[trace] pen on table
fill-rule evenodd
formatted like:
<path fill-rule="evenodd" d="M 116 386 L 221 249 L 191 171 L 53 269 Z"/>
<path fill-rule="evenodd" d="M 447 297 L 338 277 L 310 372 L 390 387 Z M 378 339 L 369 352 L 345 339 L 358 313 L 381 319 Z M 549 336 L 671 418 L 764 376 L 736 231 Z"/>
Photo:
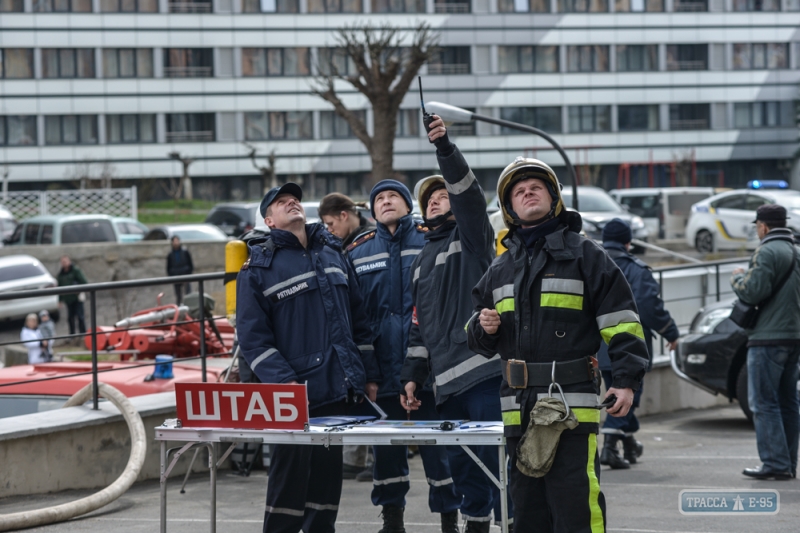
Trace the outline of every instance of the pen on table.
<path fill-rule="evenodd" d="M 411 421 L 410 420 L 411 411 L 409 410 L 407 410 L 407 420 Z M 407 398 L 406 403 L 407 404 L 405 405 L 410 406 L 410 402 Z"/>

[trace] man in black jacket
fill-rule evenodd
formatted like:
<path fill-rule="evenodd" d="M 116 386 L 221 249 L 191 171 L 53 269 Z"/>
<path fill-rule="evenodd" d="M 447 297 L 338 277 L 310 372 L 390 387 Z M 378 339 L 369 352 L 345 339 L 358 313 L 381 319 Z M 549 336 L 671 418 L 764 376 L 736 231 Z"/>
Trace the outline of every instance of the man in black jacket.
<path fill-rule="evenodd" d="M 618 267 L 595 242 L 579 235 L 582 220 L 578 213 L 566 211 L 556 175 L 550 167 L 539 160 L 519 158 L 505 169 L 498 180 L 498 198 L 509 233 L 502 242 L 509 250 L 497 258 L 472 292 L 476 312 L 467 324 L 469 347 L 489 358 L 502 357 L 504 378 L 500 393 L 506 437 L 511 460 L 510 492 L 515 512 L 515 533 L 533 532 L 586 533 L 605 531 L 605 501 L 599 485 L 600 466 L 596 448 L 600 417 L 598 405 L 599 383 L 595 357 L 603 339 L 608 343 L 614 381 L 607 394 L 617 398 L 607 411 L 610 416 L 625 416 L 631 405 L 635 390 L 639 388 L 647 363 L 644 335 L 630 288 Z M 547 396 L 551 387 L 556 399 L 566 400 L 577 424 L 563 431 L 555 445 L 554 461 L 548 471 L 533 472 L 542 477 L 528 477 L 517 467 L 518 447 L 523 429 L 528 427 L 532 410 L 540 395 Z"/>
<path fill-rule="evenodd" d="M 499 387 L 501 370 L 499 358 L 487 359 L 469 350 L 464 326 L 472 311 L 470 292 L 488 267 L 493 257 L 494 234 L 488 219 L 483 191 L 457 147 L 449 141 L 443 122 L 436 116 L 428 137 L 434 142 L 442 176 L 430 176 L 417 183 L 415 192 L 429 231 L 425 235 L 426 243 L 411 267 L 413 307 L 409 345 L 401 376 L 405 394 L 400 398 L 404 408 L 410 411 L 417 410 L 421 404 L 417 394 L 432 372 L 437 410 L 443 418 L 452 420 L 495 421 L 500 419 Z M 467 520 L 467 533 L 488 532 L 493 508 L 496 522 L 500 520 L 499 491 L 460 446 L 452 446 L 447 449 L 455 489 L 463 498 L 460 511 Z M 495 447 L 475 446 L 472 450 L 494 474 L 498 476 L 498 456 Z"/>
<path fill-rule="evenodd" d="M 191 254 L 186 248 L 182 246 L 179 236 L 173 236 L 171 240 L 171 245 L 172 249 L 167 258 L 167 272 L 168 276 L 174 276 L 189 275 L 193 273 L 193 264 Z M 174 288 L 177 305 L 181 305 L 184 294 L 188 294 L 191 290 L 191 286 L 189 282 L 174 284 Z"/>

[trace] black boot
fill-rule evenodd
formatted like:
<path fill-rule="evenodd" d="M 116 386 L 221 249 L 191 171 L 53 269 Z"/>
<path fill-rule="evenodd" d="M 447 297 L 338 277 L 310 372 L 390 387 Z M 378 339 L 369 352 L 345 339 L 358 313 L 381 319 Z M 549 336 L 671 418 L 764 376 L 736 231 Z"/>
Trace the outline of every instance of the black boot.
<path fill-rule="evenodd" d="M 388 506 L 383 506 L 382 514 L 383 520 L 383 528 L 377 533 L 405 533 L 404 522 L 403 520 L 404 508 L 400 507 L 386 505 Z"/>
<path fill-rule="evenodd" d="M 479 521 L 467 520 L 466 524 L 465 533 L 489 533 L 490 529 L 490 521 Z"/>
<path fill-rule="evenodd" d="M 441 513 L 441 529 L 442 533 L 459 533 L 458 526 L 458 511 L 453 511 L 448 513 Z"/>
<path fill-rule="evenodd" d="M 600 457 L 600 464 L 609 466 L 613 469 L 629 469 L 631 464 L 620 456 L 617 444 L 622 438 L 622 436 L 608 434 L 604 436 L 604 445 Z"/>
<path fill-rule="evenodd" d="M 622 439 L 624 454 L 624 459 L 628 461 L 631 464 L 637 464 L 637 458 L 641 456 L 643 452 L 643 444 L 635 439 L 634 435 L 628 435 Z"/>

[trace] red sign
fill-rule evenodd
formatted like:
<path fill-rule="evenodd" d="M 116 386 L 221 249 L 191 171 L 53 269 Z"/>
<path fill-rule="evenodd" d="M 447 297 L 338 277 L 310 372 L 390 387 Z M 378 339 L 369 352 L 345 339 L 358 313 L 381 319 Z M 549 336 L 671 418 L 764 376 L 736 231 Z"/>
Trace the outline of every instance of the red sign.
<path fill-rule="evenodd" d="M 309 421 L 306 385 L 279 384 L 176 383 L 175 388 L 178 417 L 181 421 L 183 427 L 202 428 L 258 429 L 302 430 Z"/>

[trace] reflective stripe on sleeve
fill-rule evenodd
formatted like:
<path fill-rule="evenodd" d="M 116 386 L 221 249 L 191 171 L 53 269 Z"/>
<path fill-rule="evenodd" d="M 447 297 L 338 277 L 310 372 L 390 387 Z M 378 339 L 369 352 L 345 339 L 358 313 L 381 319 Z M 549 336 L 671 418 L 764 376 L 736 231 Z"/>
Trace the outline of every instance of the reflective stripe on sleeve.
<path fill-rule="evenodd" d="M 584 295 L 584 282 L 581 280 L 552 278 L 546 278 L 542 280 L 542 292 L 554 292 L 571 294 Z"/>
<path fill-rule="evenodd" d="M 348 279 L 348 275 L 341 268 L 335 267 L 329 267 L 324 269 L 325 274 L 337 273 L 341 274 L 345 279 Z"/>
<path fill-rule="evenodd" d="M 471 316 L 466 323 L 464 327 L 464 330 L 467 331 L 470 323 L 479 313 L 478 312 L 474 312 Z"/>
<path fill-rule="evenodd" d="M 300 275 L 296 276 L 277 284 L 270 287 L 263 292 L 263 296 L 268 296 L 284 288 L 299 282 L 316 276 L 316 271 L 311 271 Z"/>
<path fill-rule="evenodd" d="M 625 333 L 630 334 L 644 341 L 645 338 L 641 324 L 637 322 L 627 322 L 599 330 L 601 335 L 606 344 L 610 344 L 611 341 L 616 335 Z"/>
<path fill-rule="evenodd" d="M 584 297 L 570 294 L 546 293 L 541 293 L 540 306 L 543 307 L 549 307 L 582 310 Z"/>
<path fill-rule="evenodd" d="M 412 282 L 416 282 L 418 279 L 420 275 L 420 271 L 421 267 L 417 267 L 417 268 L 414 272 L 413 278 Z"/>
<path fill-rule="evenodd" d="M 514 288 L 513 284 L 507 284 L 493 290 L 492 293 L 493 301 L 496 303 L 506 298 L 513 298 L 514 294 Z"/>
<path fill-rule="evenodd" d="M 457 183 L 453 184 L 450 183 L 445 180 L 445 186 L 449 194 L 457 195 L 462 193 L 469 189 L 471 185 L 476 179 L 472 171 L 470 170 L 465 177 L 458 181 Z"/>
<path fill-rule="evenodd" d="M 509 297 L 511 298 L 506 298 L 500 301 L 495 304 L 495 310 L 500 314 L 507 312 L 515 312 L 515 301 L 513 297 Z"/>
<path fill-rule="evenodd" d="M 640 316 L 631 310 L 622 310 L 598 316 L 596 320 L 600 330 L 613 326 L 615 326 L 623 322 L 640 322 Z"/>
<path fill-rule="evenodd" d="M 435 261 L 435 265 L 444 265 L 448 257 L 454 254 L 462 252 L 461 241 L 453 241 L 449 246 L 447 251 L 437 254 Z"/>
<path fill-rule="evenodd" d="M 421 253 L 422 249 L 407 249 L 409 250 L 405 250 L 401 251 L 401 257 L 418 255 Z M 388 258 L 388 253 L 387 256 Z"/>
<path fill-rule="evenodd" d="M 481 355 L 476 355 L 451 368 L 439 375 L 434 379 L 437 386 L 442 386 L 458 378 L 483 365 L 499 360 L 500 356 L 496 355 L 490 359 L 488 359 Z"/>
<path fill-rule="evenodd" d="M 270 348 L 264 352 L 255 359 L 253 361 L 250 366 L 253 371 L 261 362 L 262 362 L 278 351 L 278 350 L 274 348 Z"/>
<path fill-rule="evenodd" d="M 375 260 L 389 258 L 389 252 L 384 252 L 386 253 L 381 253 L 370 256 L 357 259 L 353 260 L 353 266 L 357 266 L 363 263 L 370 262 Z"/>
<path fill-rule="evenodd" d="M 452 478 L 448 478 L 441 480 L 435 480 L 431 478 L 426 478 L 427 483 L 431 486 L 435 487 L 439 487 L 451 484 L 453 484 L 453 480 Z"/>
<path fill-rule="evenodd" d="M 372 345 L 361 345 L 356 347 L 361 351 L 370 350 L 374 350 L 374 346 Z"/>
<path fill-rule="evenodd" d="M 429 353 L 427 349 L 423 346 L 409 346 L 407 353 L 407 357 L 411 358 L 415 358 L 428 359 Z"/>

